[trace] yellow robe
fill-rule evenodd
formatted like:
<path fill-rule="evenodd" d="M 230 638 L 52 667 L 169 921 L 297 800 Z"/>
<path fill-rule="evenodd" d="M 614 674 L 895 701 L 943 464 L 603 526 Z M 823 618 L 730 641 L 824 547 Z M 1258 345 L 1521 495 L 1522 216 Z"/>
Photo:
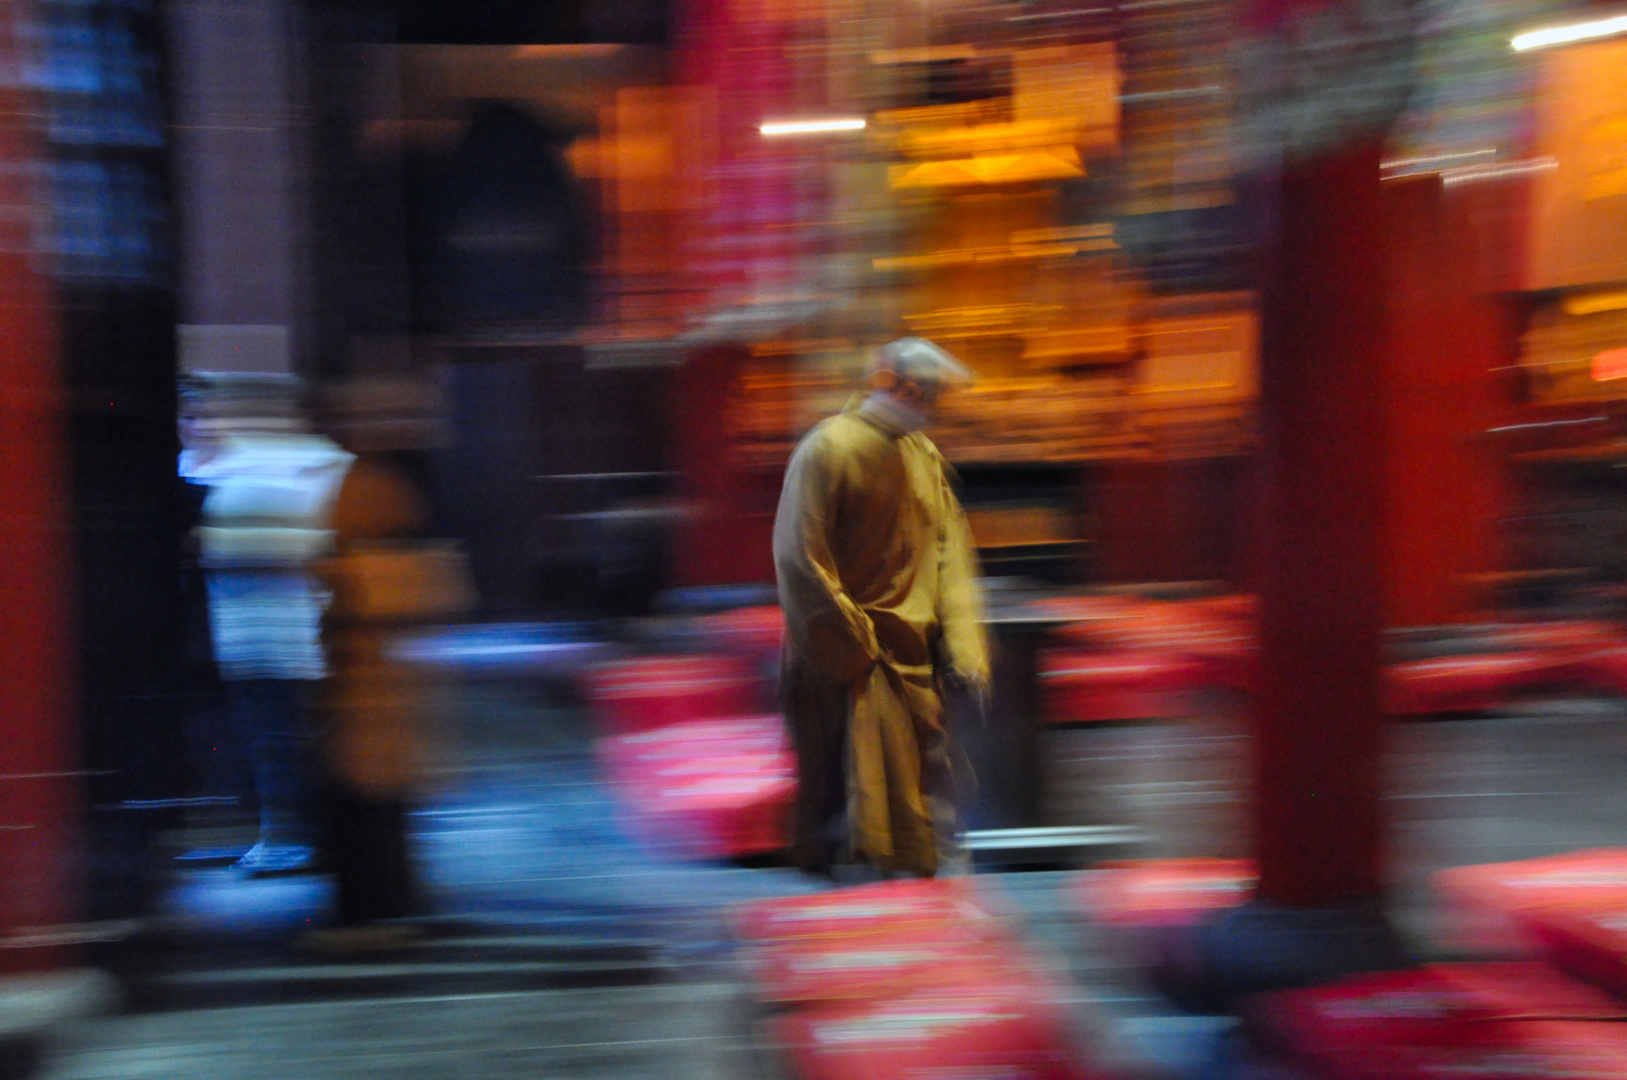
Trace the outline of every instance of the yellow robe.
<path fill-rule="evenodd" d="M 782 701 L 799 760 L 799 791 L 793 855 L 813 870 L 828 865 L 832 843 L 846 842 L 850 855 L 884 868 L 932 874 L 937 865 L 932 802 L 949 799 L 949 756 L 942 712 L 942 685 L 948 676 L 981 689 L 988 681 L 988 654 L 978 591 L 975 551 L 964 513 L 951 487 L 949 465 L 921 432 L 901 434 L 851 407 L 810 431 L 790 461 L 776 519 L 773 552 L 787 629 L 782 667 Z M 825 835 L 845 790 L 847 836 Z"/>
<path fill-rule="evenodd" d="M 334 509 L 335 554 L 318 568 L 332 596 L 323 621 L 323 641 L 328 655 L 329 677 L 320 684 L 314 708 L 320 727 L 319 745 L 331 778 L 355 795 L 377 800 L 405 797 L 423 773 L 428 754 L 423 708 L 430 687 L 418 672 L 391 659 L 389 647 L 401 621 L 379 619 L 373 614 L 357 566 L 371 543 L 415 534 L 427 517 L 427 508 L 411 483 L 393 468 L 362 456 L 344 478 Z"/>

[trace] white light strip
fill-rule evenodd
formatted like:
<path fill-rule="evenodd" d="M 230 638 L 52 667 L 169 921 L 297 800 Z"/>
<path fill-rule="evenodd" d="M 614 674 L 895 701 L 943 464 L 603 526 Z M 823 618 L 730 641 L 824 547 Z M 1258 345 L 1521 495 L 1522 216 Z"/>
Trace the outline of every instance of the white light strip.
<path fill-rule="evenodd" d="M 1469 151 L 1448 153 L 1436 155 L 1392 160 L 1381 163 L 1381 169 L 1389 170 L 1427 165 L 1473 157 L 1492 155 L 1497 152 L 1495 148 L 1485 148 Z"/>
<path fill-rule="evenodd" d="M 1515 161 L 1499 164 L 1465 166 L 1443 170 L 1439 173 L 1444 187 L 1463 183 L 1503 179 L 1540 173 L 1558 168 L 1558 162 L 1550 157 Z"/>
<path fill-rule="evenodd" d="M 863 130 L 866 126 L 866 121 L 861 118 L 835 118 L 818 120 L 771 122 L 760 125 L 760 134 L 767 137 Z"/>
<path fill-rule="evenodd" d="M 1584 40 L 1606 37 L 1627 32 L 1627 15 L 1608 19 L 1534 31 L 1518 35 L 1512 39 L 1512 47 L 1517 51 L 1521 51 Z"/>

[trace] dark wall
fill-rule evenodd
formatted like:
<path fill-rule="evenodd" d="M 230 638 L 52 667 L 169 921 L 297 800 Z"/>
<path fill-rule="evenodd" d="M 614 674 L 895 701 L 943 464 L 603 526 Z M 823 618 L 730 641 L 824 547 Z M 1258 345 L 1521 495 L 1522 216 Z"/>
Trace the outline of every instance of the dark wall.
<path fill-rule="evenodd" d="M 377 40 L 388 40 L 395 24 L 384 5 L 336 10 L 316 5 L 306 14 L 302 93 L 305 100 L 307 172 L 311 224 L 306 295 L 310 321 L 311 374 L 320 379 L 341 377 L 352 371 L 354 338 L 405 335 L 413 328 L 406 169 L 399 153 L 382 148 L 370 149 L 365 134 L 369 96 L 378 91 L 368 81 L 378 79 Z"/>
<path fill-rule="evenodd" d="M 585 614 L 628 613 L 644 609 L 666 576 L 666 525 L 645 513 L 668 495 L 666 421 L 668 371 L 655 367 L 595 367 L 587 351 L 569 346 L 488 346 L 457 349 L 450 372 L 453 445 L 436 455 L 437 489 L 451 532 L 466 538 L 483 600 L 493 611 L 539 609 Z"/>
<path fill-rule="evenodd" d="M 398 23 L 399 40 L 410 43 L 473 44 L 617 43 L 659 45 L 668 41 L 670 20 L 667 0 L 396 0 L 386 5 Z M 381 6 L 369 0 L 311 0 L 313 9 L 342 10 L 359 6 L 371 8 Z"/>
<path fill-rule="evenodd" d="M 175 312 L 164 73 L 166 61 L 157 18 L 140 4 L 41 4 L 51 63 L 91 78 L 63 80 L 47 100 L 55 229 L 48 258 L 59 288 L 59 336 L 68 406 L 80 742 L 88 801 L 85 878 L 86 915 L 93 918 L 133 914 L 145 907 L 155 880 L 155 843 L 174 810 L 166 804 L 187 793 L 179 674 L 179 548 L 176 461 Z"/>

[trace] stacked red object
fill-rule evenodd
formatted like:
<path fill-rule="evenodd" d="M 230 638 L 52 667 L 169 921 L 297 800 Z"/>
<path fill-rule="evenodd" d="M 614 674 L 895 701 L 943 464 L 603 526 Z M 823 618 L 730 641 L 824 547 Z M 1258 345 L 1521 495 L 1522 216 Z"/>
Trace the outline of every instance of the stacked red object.
<path fill-rule="evenodd" d="M 1044 700 L 1044 716 L 1049 723 L 1085 723 L 1171 717 L 1183 714 L 1182 693 L 1195 684 L 1195 663 L 1173 652 L 1146 649 L 1135 651 L 1078 651 L 1049 650 L 1042 656 L 1040 676 Z"/>
<path fill-rule="evenodd" d="M 650 657 L 602 665 L 590 670 L 583 678 L 583 694 L 604 730 L 613 734 L 651 730 L 673 724 L 748 714 L 756 710 L 756 684 L 747 665 L 737 657 L 719 655 Z"/>
<path fill-rule="evenodd" d="M 642 837 L 667 849 L 705 858 L 753 855 L 778 850 L 786 845 L 796 788 L 795 764 L 781 719 L 777 714 L 682 723 L 600 739 L 599 756 L 624 805 L 631 809 L 630 822 Z"/>
<path fill-rule="evenodd" d="M 876 1080 L 905 1076 L 926 1079 L 988 1075 L 1024 1080 L 1082 1080 L 1089 1075 L 1071 1050 L 1053 988 L 1009 936 L 966 879 L 891 882 L 745 906 L 736 914 L 735 931 L 743 941 L 759 998 L 782 1009 L 767 1022 L 796 1072 L 806 1080 Z"/>

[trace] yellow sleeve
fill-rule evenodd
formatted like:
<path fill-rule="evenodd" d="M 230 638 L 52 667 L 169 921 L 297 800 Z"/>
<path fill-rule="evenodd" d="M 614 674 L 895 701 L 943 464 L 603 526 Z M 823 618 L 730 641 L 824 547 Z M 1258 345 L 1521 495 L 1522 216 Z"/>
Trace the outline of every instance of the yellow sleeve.
<path fill-rule="evenodd" d="M 940 545 L 938 615 L 944 659 L 951 674 L 969 686 L 980 690 L 986 687 L 990 678 L 989 653 L 978 581 L 979 572 L 975 544 L 967 518 L 949 481 L 946 464 L 941 490 L 943 517 Z"/>
<path fill-rule="evenodd" d="M 868 672 L 881 654 L 870 618 L 863 612 L 841 584 L 831 549 L 830 536 L 840 481 L 829 450 L 816 434 L 799 447 L 789 464 L 775 521 L 773 548 L 780 600 L 791 645 L 802 662 L 842 683 L 852 683 Z"/>

